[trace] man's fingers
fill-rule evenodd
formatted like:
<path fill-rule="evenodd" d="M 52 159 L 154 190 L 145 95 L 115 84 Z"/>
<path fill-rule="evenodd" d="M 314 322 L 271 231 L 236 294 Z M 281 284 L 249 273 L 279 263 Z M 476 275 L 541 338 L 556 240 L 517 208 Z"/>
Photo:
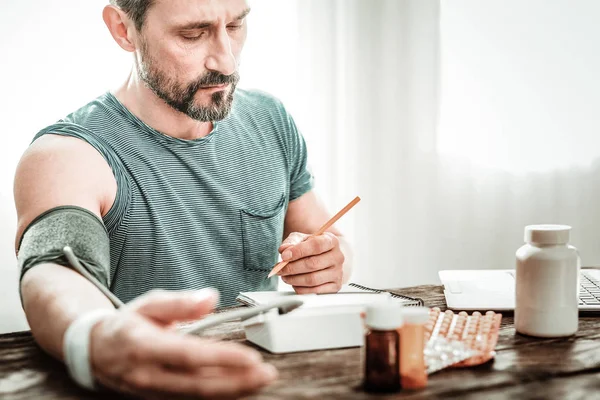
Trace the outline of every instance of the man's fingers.
<path fill-rule="evenodd" d="M 265 367 L 259 352 L 251 348 L 238 343 L 207 340 L 191 335 L 185 335 L 163 328 L 131 310 L 123 310 L 120 319 L 128 323 L 116 322 L 111 326 L 98 325 L 95 339 L 104 339 L 104 350 L 94 352 L 94 374 L 100 382 L 112 388 L 130 393 L 149 395 L 171 392 L 197 396 L 205 393 L 212 394 L 211 388 L 215 380 L 224 381 L 223 385 L 214 387 L 224 393 L 232 393 L 225 386 L 230 380 L 233 387 L 242 391 L 254 389 L 271 381 L 274 374 L 271 367 Z M 197 386 L 200 380 L 204 382 L 204 386 Z M 189 375 L 192 379 L 182 379 Z M 237 378 L 243 382 L 234 382 Z M 164 398 L 176 398 L 169 395 Z"/>
<path fill-rule="evenodd" d="M 212 398 L 224 398 L 236 395 L 238 396 L 260 388 L 272 382 L 277 376 L 277 372 L 273 366 L 265 364 L 258 364 L 248 368 L 237 369 L 227 368 L 214 369 L 206 368 L 188 372 L 175 371 L 152 364 L 134 368 L 123 376 L 116 389 L 146 397 L 164 396 L 171 398 L 175 396 L 198 396 Z"/>
<path fill-rule="evenodd" d="M 319 286 L 313 287 L 309 287 L 293 286 L 294 289 L 297 294 L 308 294 L 315 293 L 320 294 L 333 293 L 337 293 L 340 289 L 341 285 L 337 283 L 330 282 Z"/>
<path fill-rule="evenodd" d="M 167 332 L 161 335 L 157 335 L 152 341 L 150 346 L 146 346 L 139 351 L 145 351 L 148 361 L 157 362 L 174 368 L 192 370 L 201 367 L 216 367 L 245 368 L 260 364 L 263 360 L 259 352 L 249 347 L 233 342 L 222 342 L 206 341 L 192 335 L 183 335 L 173 332 Z"/>
<path fill-rule="evenodd" d="M 330 267 L 325 269 L 314 272 L 302 274 L 291 275 L 287 276 L 283 276 L 282 279 L 285 283 L 293 286 L 310 287 L 314 287 L 322 285 L 326 283 L 339 281 L 338 280 L 339 273 L 337 272 L 335 267 Z"/>
<path fill-rule="evenodd" d="M 197 385 L 200 386 L 199 395 L 210 398 L 227 398 L 233 396 L 240 396 L 252 392 L 273 382 L 278 376 L 278 372 L 272 365 L 266 364 L 261 364 L 253 368 L 249 368 L 238 370 L 224 370 L 222 375 L 205 378 L 199 377 Z"/>
<path fill-rule="evenodd" d="M 138 313 L 156 322 L 164 325 L 172 322 L 198 319 L 212 311 L 218 300 L 218 292 L 210 288 L 206 288 L 198 291 L 176 292 L 170 292 L 162 290 L 153 290 L 128 304 L 127 308 L 135 310 Z"/>
<path fill-rule="evenodd" d="M 288 276 L 301 274 L 305 274 L 318 271 L 323 270 L 337 264 L 342 264 L 338 262 L 341 258 L 341 254 L 336 254 L 335 252 L 329 251 L 327 253 L 306 257 L 290 263 L 285 266 L 278 274 L 278 275 L 283 277 Z"/>
<path fill-rule="evenodd" d="M 283 261 L 294 261 L 302 258 L 320 254 L 331 250 L 339 244 L 336 235 L 324 234 L 322 235 L 311 237 L 304 241 L 294 246 L 283 251 L 282 256 Z"/>

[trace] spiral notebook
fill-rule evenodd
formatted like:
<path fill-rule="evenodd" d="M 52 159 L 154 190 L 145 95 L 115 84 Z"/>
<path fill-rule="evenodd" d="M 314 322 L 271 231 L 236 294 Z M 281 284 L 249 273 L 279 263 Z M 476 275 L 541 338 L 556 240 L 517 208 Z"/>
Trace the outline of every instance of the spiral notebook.
<path fill-rule="evenodd" d="M 268 303 L 284 296 L 297 296 L 305 302 L 302 308 L 310 308 L 334 306 L 363 305 L 375 300 L 375 296 L 388 296 L 397 300 L 405 306 L 421 306 L 424 304 L 422 299 L 402 295 L 383 290 L 369 288 L 353 283 L 351 283 L 343 286 L 339 292 L 334 294 L 317 294 L 299 295 L 292 291 L 269 291 L 247 292 L 241 292 L 236 299 L 239 302 L 248 306 L 254 306 Z"/>

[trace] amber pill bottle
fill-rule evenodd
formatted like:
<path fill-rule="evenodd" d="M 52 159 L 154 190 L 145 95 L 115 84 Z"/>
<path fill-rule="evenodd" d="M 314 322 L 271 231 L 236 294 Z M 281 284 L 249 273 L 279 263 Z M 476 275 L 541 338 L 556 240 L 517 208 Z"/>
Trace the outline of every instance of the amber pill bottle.
<path fill-rule="evenodd" d="M 366 391 L 384 393 L 395 392 L 401 389 L 399 369 L 400 357 L 400 344 L 402 321 L 402 307 L 399 303 L 392 301 L 388 302 L 379 302 L 372 304 L 367 307 L 365 320 L 366 330 L 364 354 L 364 364 L 365 372 L 364 387 Z"/>

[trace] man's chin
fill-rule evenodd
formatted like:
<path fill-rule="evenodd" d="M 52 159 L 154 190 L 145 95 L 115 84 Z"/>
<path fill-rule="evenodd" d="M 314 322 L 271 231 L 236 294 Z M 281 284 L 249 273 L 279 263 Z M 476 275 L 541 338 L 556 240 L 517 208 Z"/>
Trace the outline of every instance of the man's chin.
<path fill-rule="evenodd" d="M 210 121 L 221 120 L 228 116 L 231 110 L 233 100 L 231 92 L 231 85 L 228 85 L 226 90 L 217 91 L 208 96 L 200 91 L 196 93 L 192 107 L 188 108 L 188 115 L 193 118 L 200 121 Z"/>
<path fill-rule="evenodd" d="M 194 106 L 189 108 L 186 114 L 190 117 L 198 121 L 205 122 L 216 121 L 225 119 L 231 111 L 231 104 L 227 103 L 228 104 L 221 104 L 218 106 L 212 105 L 214 106 L 208 107 L 194 104 Z"/>

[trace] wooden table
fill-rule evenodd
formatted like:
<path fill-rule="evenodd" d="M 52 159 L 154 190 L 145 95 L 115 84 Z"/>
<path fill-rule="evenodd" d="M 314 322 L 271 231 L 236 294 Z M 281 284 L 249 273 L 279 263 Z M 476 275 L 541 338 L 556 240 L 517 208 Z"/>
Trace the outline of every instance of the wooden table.
<path fill-rule="evenodd" d="M 512 315 L 504 315 L 495 360 L 485 365 L 467 369 L 446 369 L 430 376 L 429 385 L 425 390 L 412 392 L 406 391 L 387 396 L 372 396 L 362 391 L 361 349 L 357 348 L 280 355 L 264 354 L 265 358 L 280 370 L 280 380 L 249 399 L 365 399 L 370 398 L 389 399 L 600 399 L 600 316 L 581 316 L 578 334 L 566 339 L 535 339 L 515 334 Z M 29 332 L 0 335 L 0 400 L 29 399 L 116 399 L 122 397 L 113 393 L 88 393 L 71 382 L 62 364 L 49 357 L 38 348 Z M 422 298 L 427 306 L 446 308 L 441 286 L 421 286 L 413 288 L 394 290 L 394 292 Z M 244 333 L 236 321 L 211 330 L 207 334 L 229 340 L 244 341 Z"/>

